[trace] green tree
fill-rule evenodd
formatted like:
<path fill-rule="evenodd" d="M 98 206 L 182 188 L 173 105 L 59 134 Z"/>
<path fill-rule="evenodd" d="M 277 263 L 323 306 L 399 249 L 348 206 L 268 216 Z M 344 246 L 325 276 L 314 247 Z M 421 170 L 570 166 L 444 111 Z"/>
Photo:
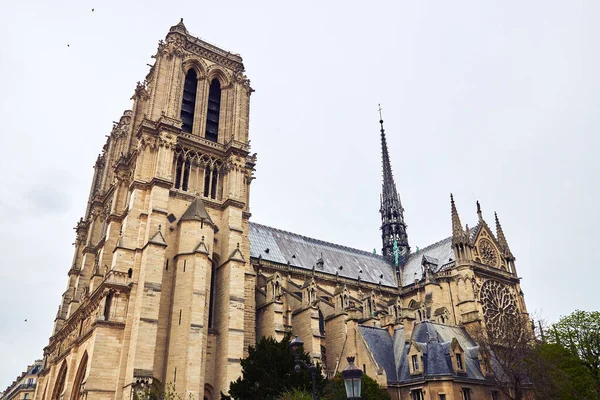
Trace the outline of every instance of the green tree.
<path fill-rule="evenodd" d="M 539 399 L 550 400 L 569 400 L 573 399 L 584 400 L 591 400 L 600 399 L 594 388 L 594 380 L 589 370 L 580 362 L 579 358 L 568 349 L 559 344 L 553 343 L 539 343 L 536 348 L 537 360 L 536 364 L 532 368 L 532 379 L 534 386 L 534 391 Z"/>
<path fill-rule="evenodd" d="M 385 388 L 381 387 L 376 381 L 365 374 L 363 374 L 361 380 L 362 389 L 361 392 L 361 398 L 364 400 L 389 400 L 391 399 L 390 395 Z M 330 380 L 328 380 L 323 392 L 321 399 L 324 400 L 346 400 L 347 398 L 343 379 L 340 373 L 338 374 Z"/>
<path fill-rule="evenodd" d="M 312 400 L 312 394 L 308 392 L 302 390 L 296 389 L 292 389 L 291 391 L 287 391 L 282 394 L 278 399 L 279 400 Z"/>
<path fill-rule="evenodd" d="M 289 346 L 291 334 L 288 334 L 279 342 L 272 338 L 261 338 L 256 346 L 250 346 L 248 350 L 248 357 L 241 360 L 242 376 L 230 384 L 230 397 L 239 400 L 267 400 L 276 399 L 286 392 L 296 389 L 312 393 L 312 382 L 310 370 L 303 367 L 296 373 L 295 368 L 295 359 Z M 317 393 L 321 392 L 325 380 L 322 374 L 321 366 L 317 363 L 316 379 Z M 302 348 L 300 359 L 310 365 L 310 357 Z"/>
<path fill-rule="evenodd" d="M 600 311 L 589 312 L 577 310 L 568 316 L 562 318 L 552 326 L 549 337 L 549 341 L 567 348 L 573 355 L 577 356 L 582 365 L 588 370 L 594 380 L 595 391 L 600 394 Z"/>

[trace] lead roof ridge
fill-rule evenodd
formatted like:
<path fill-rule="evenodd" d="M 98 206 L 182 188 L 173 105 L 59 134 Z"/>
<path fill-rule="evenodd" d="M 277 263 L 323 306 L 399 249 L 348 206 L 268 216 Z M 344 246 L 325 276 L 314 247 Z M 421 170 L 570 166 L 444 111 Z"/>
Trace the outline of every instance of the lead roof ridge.
<path fill-rule="evenodd" d="M 372 253 L 367 251 L 354 248 L 313 238 L 295 233 L 277 228 L 254 222 L 249 222 L 249 224 L 279 232 L 291 235 L 305 239 L 310 241 L 329 246 L 345 250 L 380 259 L 387 262 L 391 265 L 388 259 L 382 255 Z"/>

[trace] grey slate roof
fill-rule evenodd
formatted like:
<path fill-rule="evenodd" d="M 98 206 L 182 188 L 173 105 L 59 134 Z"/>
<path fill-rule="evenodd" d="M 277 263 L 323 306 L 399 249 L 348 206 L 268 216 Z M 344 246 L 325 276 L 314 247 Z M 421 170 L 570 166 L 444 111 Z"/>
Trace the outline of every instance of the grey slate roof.
<path fill-rule="evenodd" d="M 455 337 L 464 351 L 464 358 L 466 373 L 460 376 L 471 379 L 482 380 L 486 379 L 480 370 L 478 358 L 478 345 L 469 335 L 463 327 L 444 325 L 427 321 L 415 324 L 411 339 L 419 344 L 423 351 L 423 375 L 411 376 L 408 355 L 410 343 L 405 342 L 403 329 L 396 330 L 393 337 L 388 333 L 387 329 L 364 326 L 358 326 L 367 346 L 373 355 L 378 365 L 386 371 L 388 383 L 406 383 L 411 381 L 444 376 L 456 376 L 451 363 L 451 342 Z"/>
<path fill-rule="evenodd" d="M 424 248 L 415 253 L 411 253 L 406 265 L 402 268 L 402 282 L 403 286 L 411 285 L 416 280 L 421 280 L 423 276 L 422 260 L 424 255 L 432 261 L 436 261 L 438 265 L 434 272 L 438 271 L 448 264 L 455 260 L 455 256 L 452 246 L 452 237 L 447 238 L 442 240 Z"/>
<path fill-rule="evenodd" d="M 395 377 L 396 364 L 394 356 L 394 343 L 387 330 L 379 328 L 371 328 L 373 327 L 359 325 L 359 330 L 361 334 L 365 339 L 372 351 L 378 366 L 384 368 L 389 380 L 390 374 Z"/>
<path fill-rule="evenodd" d="M 394 266 L 382 256 L 363 251 L 311 238 L 255 223 L 249 222 L 250 255 L 254 258 L 262 257 L 262 259 L 281 264 L 287 264 L 304 269 L 311 270 L 321 255 L 324 261 L 322 269 L 316 266 L 315 271 L 335 275 L 337 271 L 340 276 L 352 279 L 358 279 L 358 276 L 363 281 L 377 284 L 381 282 L 382 286 L 397 287 L 397 280 Z"/>

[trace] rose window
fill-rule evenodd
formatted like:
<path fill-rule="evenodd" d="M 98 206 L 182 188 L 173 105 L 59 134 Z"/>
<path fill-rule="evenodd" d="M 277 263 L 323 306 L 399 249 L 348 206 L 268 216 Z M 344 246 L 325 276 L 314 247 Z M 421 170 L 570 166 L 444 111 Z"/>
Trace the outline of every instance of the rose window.
<path fill-rule="evenodd" d="M 479 248 L 482 259 L 483 262 L 488 265 L 495 266 L 497 265 L 498 255 L 495 247 L 490 241 L 486 239 L 482 239 L 479 244 Z"/>
<path fill-rule="evenodd" d="M 510 292 L 507 286 L 496 281 L 488 280 L 482 286 L 480 292 L 480 297 L 483 307 L 484 320 L 487 326 L 497 332 L 501 331 L 505 328 L 510 328 L 516 322 L 517 308 L 515 297 Z"/>

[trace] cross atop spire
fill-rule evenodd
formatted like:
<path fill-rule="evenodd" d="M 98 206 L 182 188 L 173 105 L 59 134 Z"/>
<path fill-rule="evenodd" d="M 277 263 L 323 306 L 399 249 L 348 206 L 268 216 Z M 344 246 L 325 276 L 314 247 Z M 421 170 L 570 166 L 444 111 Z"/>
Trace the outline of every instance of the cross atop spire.
<path fill-rule="evenodd" d="M 394 247 L 397 247 L 398 263 L 400 266 L 404 265 L 410 252 L 410 248 L 407 240 L 406 225 L 403 218 L 403 210 L 394 180 L 389 155 L 383 122 L 381 106 L 379 104 L 381 142 L 382 150 L 382 166 L 383 174 L 382 191 L 380 199 L 380 211 L 382 222 L 381 226 L 383 247 L 382 254 L 392 261 L 395 261 Z"/>

